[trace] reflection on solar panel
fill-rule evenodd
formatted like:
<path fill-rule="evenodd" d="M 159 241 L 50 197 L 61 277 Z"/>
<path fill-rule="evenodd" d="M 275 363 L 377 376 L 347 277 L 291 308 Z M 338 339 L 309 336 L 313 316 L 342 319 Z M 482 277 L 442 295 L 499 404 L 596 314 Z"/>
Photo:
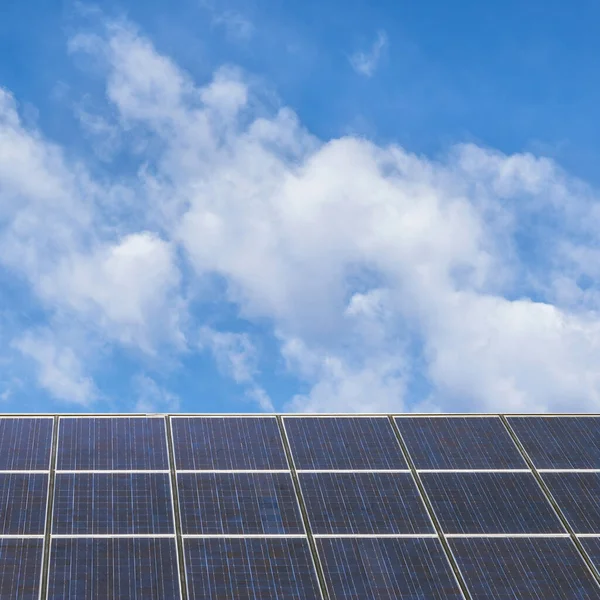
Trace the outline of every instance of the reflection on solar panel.
<path fill-rule="evenodd" d="M 316 534 L 402 534 L 433 533 L 434 530 L 411 474 L 407 473 L 300 473 L 299 479 L 312 531 Z"/>
<path fill-rule="evenodd" d="M 521 600 L 598 600 L 600 596 L 600 589 L 571 540 L 567 538 L 479 538 L 463 539 L 449 539 L 451 549 L 457 561 L 461 573 L 465 579 L 473 600 L 506 600 L 514 598 Z"/>
<path fill-rule="evenodd" d="M 308 544 L 304 538 L 275 538 L 217 539 L 187 538 L 184 543 L 189 600 L 239 600 L 244 599 L 271 600 L 316 600 L 321 598 L 317 578 Z"/>
<path fill-rule="evenodd" d="M 176 467 L 181 470 L 266 470 L 289 469 L 276 418 L 175 418 L 171 419 Z"/>
<path fill-rule="evenodd" d="M 57 469 L 62 470 L 160 470 L 169 468 L 166 440 L 165 421 L 161 418 L 61 418 L 59 428 Z"/>
<path fill-rule="evenodd" d="M 425 489 L 444 532 L 454 534 L 514 534 L 565 533 L 560 520 L 532 475 L 528 473 L 423 473 L 421 476 Z"/>
<path fill-rule="evenodd" d="M 43 539 L 25 539 L 5 538 L 0 540 L 0 597 L 4 600 L 39 600 L 42 568 Z"/>
<path fill-rule="evenodd" d="M 510 417 L 509 422 L 537 469 L 600 469 L 600 417 Z"/>
<path fill-rule="evenodd" d="M 55 481 L 55 491 L 52 530 L 54 534 L 72 535 L 93 534 L 160 534 L 175 533 L 171 496 L 171 487 L 169 475 L 165 473 L 57 473 Z"/>
<path fill-rule="evenodd" d="M 325 579 L 331 600 L 359 599 L 388 600 L 421 598 L 431 600 L 459 600 L 463 598 L 446 556 L 439 541 L 431 538 L 318 538 L 317 543 L 318 552 L 324 571 Z"/>
<path fill-rule="evenodd" d="M 174 600 L 180 598 L 179 576 L 175 540 L 171 538 L 119 538 L 115 539 L 99 538 L 57 538 L 52 541 L 49 570 L 48 600 L 100 600 L 113 599 Z"/>
<path fill-rule="evenodd" d="M 499 417 L 415 417 L 413 418 L 395 418 L 396 423 L 417 469 L 521 469 L 528 467 Z"/>
<path fill-rule="evenodd" d="M 388 418 L 345 417 L 335 418 L 306 417 L 308 418 L 285 418 L 285 425 L 296 469 L 314 470 L 343 469 L 407 469 L 408 467 Z"/>
<path fill-rule="evenodd" d="M 0 474 L 0 535 L 43 535 L 46 515 L 48 475 L 44 474 L 33 474 L 12 473 L 8 474 Z"/>
<path fill-rule="evenodd" d="M 179 500 L 183 534 L 304 534 L 300 512 L 290 473 L 179 473 L 178 478 Z"/>
<path fill-rule="evenodd" d="M 49 470 L 52 436 L 53 418 L 0 418 L 0 470 Z"/>

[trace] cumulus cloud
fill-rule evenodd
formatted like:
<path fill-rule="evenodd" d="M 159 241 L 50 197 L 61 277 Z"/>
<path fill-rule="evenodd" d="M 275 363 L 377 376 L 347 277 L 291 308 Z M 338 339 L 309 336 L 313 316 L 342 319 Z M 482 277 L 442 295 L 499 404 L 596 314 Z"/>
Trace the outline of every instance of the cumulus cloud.
<path fill-rule="evenodd" d="M 359 74 L 366 77 L 372 77 L 378 66 L 384 50 L 388 44 L 388 38 L 385 31 L 379 31 L 375 40 L 368 52 L 358 51 L 348 58 L 353 69 Z"/>

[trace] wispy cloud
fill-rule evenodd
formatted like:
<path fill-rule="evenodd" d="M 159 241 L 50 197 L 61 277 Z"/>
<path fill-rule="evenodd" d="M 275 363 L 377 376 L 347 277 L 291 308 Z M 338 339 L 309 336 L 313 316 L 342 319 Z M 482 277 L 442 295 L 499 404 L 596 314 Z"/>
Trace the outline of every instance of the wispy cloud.
<path fill-rule="evenodd" d="M 212 21 L 213 24 L 224 28 L 228 37 L 233 40 L 242 41 L 247 41 L 255 34 L 255 26 L 250 20 L 239 12 L 231 10 L 220 12 L 215 12 Z"/>
<path fill-rule="evenodd" d="M 359 74 L 366 77 L 372 77 L 376 70 L 382 57 L 383 51 L 388 45 L 388 37 L 385 31 L 379 31 L 376 38 L 369 51 L 356 51 L 349 59 L 350 63 L 353 69 Z"/>

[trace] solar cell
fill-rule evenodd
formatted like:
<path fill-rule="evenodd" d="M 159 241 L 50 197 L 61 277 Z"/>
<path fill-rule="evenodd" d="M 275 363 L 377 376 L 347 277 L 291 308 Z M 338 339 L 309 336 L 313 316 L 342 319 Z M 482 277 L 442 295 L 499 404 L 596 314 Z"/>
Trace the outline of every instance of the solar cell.
<path fill-rule="evenodd" d="M 175 538 L 54 538 L 52 542 L 49 567 L 48 600 L 104 600 L 109 599 L 170 600 L 180 599 L 179 575 L 177 563 Z"/>
<path fill-rule="evenodd" d="M 52 440 L 53 418 L 0 418 L 0 470 L 49 470 Z"/>
<path fill-rule="evenodd" d="M 540 469 L 600 469 L 600 417 L 509 417 L 509 422 L 536 467 Z"/>
<path fill-rule="evenodd" d="M 561 511 L 576 533 L 583 534 L 600 533 L 600 473 L 580 473 L 576 472 L 566 473 L 556 473 L 548 472 L 542 474 L 542 478 L 550 490 Z"/>
<path fill-rule="evenodd" d="M 462 594 L 438 539 L 427 538 L 317 538 L 316 542 L 327 586 L 331 600 L 365 599 L 378 600 L 426 599 L 431 600 L 458 600 L 463 598 Z"/>
<path fill-rule="evenodd" d="M 171 419 L 176 467 L 180 470 L 276 470 L 289 469 L 277 421 L 274 417 L 254 418 L 223 418 L 195 417 L 193 418 L 175 418 Z"/>
<path fill-rule="evenodd" d="M 40 592 L 40 583 L 42 569 L 43 539 L 27 539 L 5 538 L 0 540 L 0 597 L 4 600 L 38 600 Z"/>
<path fill-rule="evenodd" d="M 178 481 L 180 512 L 183 534 L 304 534 L 301 516 L 290 473 L 179 473 Z"/>
<path fill-rule="evenodd" d="M 62 470 L 167 470 L 169 466 L 166 439 L 165 422 L 163 418 L 131 417 L 133 418 L 61 418 L 59 424 L 57 469 Z"/>
<path fill-rule="evenodd" d="M 48 484 L 48 474 L 31 474 L 12 473 L 8 474 L 0 474 L 0 535 L 37 535 L 44 534 L 44 530 L 46 515 Z"/>
<path fill-rule="evenodd" d="M 448 541 L 473 600 L 506 600 L 515 598 L 521 600 L 598 600 L 600 596 L 600 589 L 572 542 L 569 538 L 453 538 Z"/>
<path fill-rule="evenodd" d="M 350 417 L 328 418 L 315 417 L 297 418 L 284 418 L 285 427 L 296 469 L 317 470 L 344 469 L 370 470 L 375 469 L 409 469 L 388 418 Z"/>
<path fill-rule="evenodd" d="M 597 571 L 600 573 L 600 537 L 591 537 L 589 538 L 580 538 L 579 541 L 583 546 L 590 559 L 594 565 Z"/>
<path fill-rule="evenodd" d="M 174 525 L 169 474 L 162 473 L 57 473 L 55 480 L 55 490 L 52 527 L 54 534 L 72 535 L 95 534 L 165 534 L 174 533 Z"/>
<path fill-rule="evenodd" d="M 187 538 L 184 542 L 188 596 L 192 600 L 239 600 L 243 599 L 262 600 L 318 600 L 321 596 L 309 547 L 306 538 L 245 538 L 227 539 Z"/>
<path fill-rule="evenodd" d="M 559 519 L 532 474 L 528 473 L 458 473 L 440 472 L 421 474 L 421 479 L 443 531 L 450 534 L 506 534 L 565 533 Z"/>
<path fill-rule="evenodd" d="M 420 496 L 416 485 L 410 473 L 300 473 L 299 479 L 313 534 L 401 534 L 434 533 L 433 527 Z"/>
<path fill-rule="evenodd" d="M 499 417 L 397 417 L 395 421 L 417 469 L 521 469 L 528 467 Z"/>

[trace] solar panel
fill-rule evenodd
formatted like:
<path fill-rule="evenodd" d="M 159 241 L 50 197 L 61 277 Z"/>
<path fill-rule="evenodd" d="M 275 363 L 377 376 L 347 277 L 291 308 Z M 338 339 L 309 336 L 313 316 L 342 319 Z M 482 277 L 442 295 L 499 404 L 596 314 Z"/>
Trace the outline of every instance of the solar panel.
<path fill-rule="evenodd" d="M 4 600 L 39 600 L 43 552 L 43 539 L 28 539 L 2 538 L 0 542 L 0 597 Z"/>
<path fill-rule="evenodd" d="M 316 540 L 319 555 L 331 600 L 361 599 L 380 600 L 422 599 L 435 600 L 459 600 L 463 598 L 462 594 L 438 539 L 428 538 L 320 538 Z"/>
<path fill-rule="evenodd" d="M 312 531 L 316 534 L 404 534 L 433 533 L 434 530 L 418 491 L 417 487 L 410 473 L 300 473 L 299 479 Z"/>
<path fill-rule="evenodd" d="M 48 474 L 41 474 L 3 473 L 0 477 L 0 535 L 37 535 L 44 534 L 44 530 L 46 515 L 48 485 Z"/>
<path fill-rule="evenodd" d="M 169 468 L 164 418 L 147 418 L 143 417 L 123 418 L 61 418 L 59 424 L 57 469 L 62 470 L 164 470 Z"/>
<path fill-rule="evenodd" d="M 473 600 L 506 600 L 516 598 L 520 600 L 598 600 L 600 596 L 600 589 L 572 542 L 569 538 L 451 538 L 449 543 Z"/>
<path fill-rule="evenodd" d="M 186 538 L 184 543 L 188 596 L 190 600 L 316 600 L 321 598 L 317 579 L 310 551 L 306 538 L 246 538 L 228 539 Z"/>
<path fill-rule="evenodd" d="M 365 470 L 378 469 L 409 469 L 388 418 L 349 417 L 331 418 L 310 417 L 297 418 L 284 419 L 286 430 L 296 468 L 308 470 L 349 469 Z"/>
<path fill-rule="evenodd" d="M 510 417 L 509 422 L 536 467 L 540 469 L 600 469 L 600 417 Z"/>
<path fill-rule="evenodd" d="M 458 473 L 440 472 L 421 474 L 421 479 L 443 531 L 452 534 L 514 534 L 565 533 L 562 524 L 531 473 Z"/>
<path fill-rule="evenodd" d="M 579 540 L 596 569 L 600 574 L 600 537 L 592 537 L 588 538 L 580 538 Z"/>
<path fill-rule="evenodd" d="M 175 538 L 75 538 L 54 538 L 52 542 L 49 569 L 48 600 L 104 600 L 109 599 L 172 600 L 180 599 L 179 575 L 177 561 Z"/>
<path fill-rule="evenodd" d="M 0 470 L 49 470 L 52 438 L 53 418 L 0 418 Z"/>
<path fill-rule="evenodd" d="M 179 501 L 182 529 L 182 534 L 304 534 L 301 516 L 291 476 L 286 473 L 181 473 L 178 476 Z"/>
<path fill-rule="evenodd" d="M 556 473 L 548 472 L 541 475 L 564 516 L 576 533 L 583 534 L 600 533 L 600 473 L 580 473 L 576 472 L 566 473 Z"/>
<path fill-rule="evenodd" d="M 276 470 L 289 469 L 277 421 L 274 417 L 254 418 L 223 418 L 195 417 L 193 418 L 175 418 L 171 420 L 173 435 L 173 441 L 176 465 L 178 470 Z"/>
<path fill-rule="evenodd" d="M 417 469 L 521 469 L 528 467 L 499 417 L 425 417 L 397 418 L 395 420 L 412 459 Z"/>
<path fill-rule="evenodd" d="M 171 497 L 170 476 L 164 473 L 57 473 L 55 481 L 55 489 L 52 528 L 54 534 L 70 535 L 97 534 L 165 534 L 174 533 L 174 521 Z"/>

